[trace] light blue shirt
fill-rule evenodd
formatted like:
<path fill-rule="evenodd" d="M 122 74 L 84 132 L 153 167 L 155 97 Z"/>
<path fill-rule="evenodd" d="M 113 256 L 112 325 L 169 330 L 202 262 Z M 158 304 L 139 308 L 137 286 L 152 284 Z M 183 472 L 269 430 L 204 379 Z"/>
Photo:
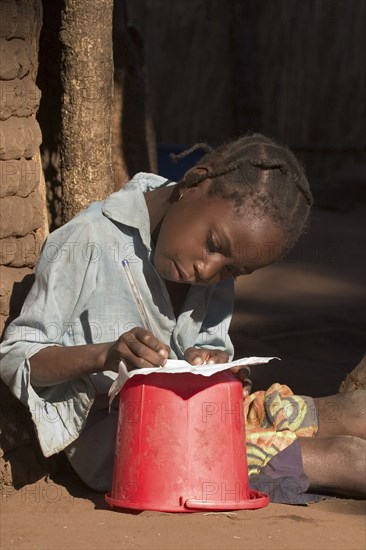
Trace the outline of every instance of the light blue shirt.
<path fill-rule="evenodd" d="M 179 316 L 176 320 L 164 281 L 154 268 L 149 216 L 143 193 L 159 187 L 174 184 L 164 178 L 151 174 L 139 173 L 121 190 L 111 195 L 104 201 L 94 203 L 68 223 L 50 234 L 44 245 L 35 274 L 35 282 L 25 302 L 19 317 L 9 325 L 0 348 L 2 378 L 17 398 L 29 407 L 44 456 L 49 456 L 65 448 L 79 437 L 97 395 L 107 393 L 116 373 L 107 371 L 77 378 L 67 382 L 44 388 L 37 388 L 30 384 L 30 358 L 46 346 L 71 346 L 115 341 L 121 334 L 142 323 L 121 262 L 127 259 L 141 294 L 156 337 L 171 347 L 171 358 L 183 358 L 184 351 L 191 346 L 225 349 L 232 358 L 233 350 L 228 334 L 234 299 L 233 281 L 229 279 L 214 286 L 191 286 Z"/>

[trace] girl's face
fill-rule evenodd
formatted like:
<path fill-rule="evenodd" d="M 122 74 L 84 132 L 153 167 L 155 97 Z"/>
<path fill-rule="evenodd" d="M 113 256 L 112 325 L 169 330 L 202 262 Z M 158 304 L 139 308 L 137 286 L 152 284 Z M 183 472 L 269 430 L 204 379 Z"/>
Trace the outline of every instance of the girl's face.
<path fill-rule="evenodd" d="M 154 263 L 157 270 L 164 279 L 180 283 L 208 285 L 216 283 L 223 279 L 248 274 L 274 262 L 281 255 L 285 245 L 283 233 L 268 217 L 257 218 L 248 204 L 242 207 L 239 214 L 234 212 L 234 207 L 231 201 L 217 197 L 207 197 L 209 183 L 206 179 L 196 187 L 185 189 L 181 199 L 170 206 L 163 219 L 156 244 L 154 256 Z"/>

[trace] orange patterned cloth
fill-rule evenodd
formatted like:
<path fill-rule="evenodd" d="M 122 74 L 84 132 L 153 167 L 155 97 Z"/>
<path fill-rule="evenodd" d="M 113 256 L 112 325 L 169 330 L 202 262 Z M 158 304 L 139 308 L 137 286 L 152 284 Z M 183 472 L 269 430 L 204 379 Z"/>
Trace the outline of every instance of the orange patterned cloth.
<path fill-rule="evenodd" d="M 249 476 L 257 473 L 278 453 L 286 448 L 299 437 L 314 437 L 318 429 L 318 418 L 314 401 L 311 397 L 294 395 L 288 386 L 275 383 L 267 391 L 257 391 L 247 396 L 244 400 L 244 412 L 246 423 L 246 447 Z"/>

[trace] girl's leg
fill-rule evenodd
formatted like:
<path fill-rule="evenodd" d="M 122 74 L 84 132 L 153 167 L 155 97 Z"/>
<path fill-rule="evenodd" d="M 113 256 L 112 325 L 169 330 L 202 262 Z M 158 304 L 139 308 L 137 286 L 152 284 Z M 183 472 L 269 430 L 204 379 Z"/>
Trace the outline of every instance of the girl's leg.
<path fill-rule="evenodd" d="M 320 438 L 341 435 L 351 435 L 359 438 L 366 439 L 366 391 L 362 389 L 358 389 L 353 391 L 342 393 L 327 397 L 314 399 L 318 411 L 319 428 L 315 438 Z"/>
<path fill-rule="evenodd" d="M 318 438 L 299 438 L 302 452 L 304 470 L 310 481 L 310 490 L 321 492 L 341 494 L 348 496 L 366 497 L 366 441 L 358 437 L 343 435 L 339 436 Z"/>

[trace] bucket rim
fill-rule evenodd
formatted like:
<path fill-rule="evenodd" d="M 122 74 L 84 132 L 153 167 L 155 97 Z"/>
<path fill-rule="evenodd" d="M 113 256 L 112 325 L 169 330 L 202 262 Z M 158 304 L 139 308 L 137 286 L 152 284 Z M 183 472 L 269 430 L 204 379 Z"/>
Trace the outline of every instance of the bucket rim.
<path fill-rule="evenodd" d="M 132 502 L 127 500 L 121 500 L 115 499 L 111 496 L 111 492 L 105 493 L 105 500 L 112 508 L 115 507 L 129 509 L 145 510 L 167 512 L 202 512 L 207 510 L 216 511 L 228 510 L 226 511 L 257 509 L 265 507 L 269 504 L 269 495 L 260 491 L 249 489 L 249 498 L 238 501 L 225 502 L 219 501 L 200 501 L 196 499 L 188 499 L 180 498 L 181 505 L 176 507 L 172 506 L 166 506 L 153 503 Z"/>

